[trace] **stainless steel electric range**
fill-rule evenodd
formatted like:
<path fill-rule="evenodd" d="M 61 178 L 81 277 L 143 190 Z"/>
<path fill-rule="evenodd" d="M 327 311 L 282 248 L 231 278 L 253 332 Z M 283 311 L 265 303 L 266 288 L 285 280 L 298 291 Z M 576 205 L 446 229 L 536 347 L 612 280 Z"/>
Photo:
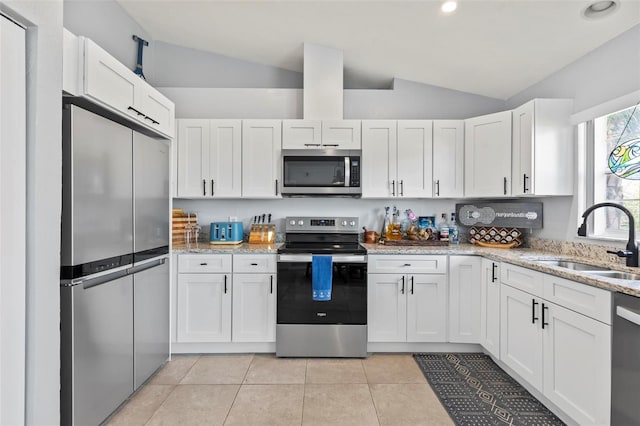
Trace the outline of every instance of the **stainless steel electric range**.
<path fill-rule="evenodd" d="M 366 250 L 358 243 L 359 222 L 357 217 L 287 217 L 286 222 L 285 244 L 278 250 L 276 353 L 277 357 L 367 357 L 367 259 Z M 312 298 L 312 260 L 315 255 L 332 256 L 331 300 L 317 301 Z"/>

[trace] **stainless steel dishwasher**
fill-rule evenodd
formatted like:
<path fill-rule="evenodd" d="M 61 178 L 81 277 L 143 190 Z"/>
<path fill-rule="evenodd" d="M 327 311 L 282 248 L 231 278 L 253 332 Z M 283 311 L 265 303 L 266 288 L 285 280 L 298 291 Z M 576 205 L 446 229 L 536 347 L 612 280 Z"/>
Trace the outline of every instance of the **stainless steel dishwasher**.
<path fill-rule="evenodd" d="M 629 426 L 640 425 L 640 298 L 615 292 L 614 297 L 612 352 L 612 407 L 611 424 Z"/>

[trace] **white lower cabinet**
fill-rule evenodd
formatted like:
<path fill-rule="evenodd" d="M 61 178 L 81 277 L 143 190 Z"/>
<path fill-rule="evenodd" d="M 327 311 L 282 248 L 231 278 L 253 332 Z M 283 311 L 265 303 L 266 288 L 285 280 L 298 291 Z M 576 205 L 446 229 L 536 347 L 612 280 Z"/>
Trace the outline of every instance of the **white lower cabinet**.
<path fill-rule="evenodd" d="M 368 264 L 368 342 L 446 342 L 447 291 L 446 256 L 405 256 L 369 255 Z M 413 272 L 430 270 L 435 273 L 415 273 Z"/>
<path fill-rule="evenodd" d="M 501 286 L 501 323 L 500 346 L 500 359 L 526 381 L 537 389 L 542 391 L 543 361 L 542 357 L 543 331 L 540 325 L 540 299 L 522 291 L 506 285 Z"/>
<path fill-rule="evenodd" d="M 608 300 L 610 309 L 610 292 L 575 283 L 560 282 L 562 292 L 569 290 L 574 294 L 570 302 L 572 309 L 553 303 L 537 294 L 531 294 L 505 284 L 501 283 L 500 358 L 505 364 L 579 424 L 584 425 L 606 425 L 610 423 L 611 356 L 611 334 L 610 317 L 603 317 L 598 320 L 591 316 L 599 311 L 595 308 Z M 544 289 L 547 296 L 563 300 L 564 294 L 558 290 L 552 296 L 548 289 L 557 278 L 535 271 L 529 271 L 540 281 L 545 283 Z M 574 309 L 577 305 L 574 301 L 579 301 L 583 309 L 578 311 Z"/>
<path fill-rule="evenodd" d="M 177 342 L 229 342 L 231 338 L 231 286 L 230 274 L 213 274 L 179 273 L 178 278 L 177 323 Z"/>
<path fill-rule="evenodd" d="M 480 305 L 481 309 L 480 326 L 480 342 L 484 349 L 496 358 L 500 358 L 500 263 L 498 262 L 482 258 L 481 289 L 481 301 Z"/>
<path fill-rule="evenodd" d="M 232 342 L 275 342 L 276 316 L 276 263 L 275 255 L 233 255 L 234 270 L 233 281 Z"/>
<path fill-rule="evenodd" d="M 268 254 L 252 255 L 241 255 L 219 254 L 197 255 L 186 254 L 178 256 L 177 289 L 177 299 L 175 304 L 176 318 L 176 342 L 181 343 L 257 342 L 275 342 L 276 304 L 276 284 L 275 255 Z M 240 273 L 231 273 L 236 270 Z"/>
<path fill-rule="evenodd" d="M 480 343 L 481 283 L 481 268 L 482 258 L 477 256 L 449 256 L 449 342 L 462 343 Z"/>

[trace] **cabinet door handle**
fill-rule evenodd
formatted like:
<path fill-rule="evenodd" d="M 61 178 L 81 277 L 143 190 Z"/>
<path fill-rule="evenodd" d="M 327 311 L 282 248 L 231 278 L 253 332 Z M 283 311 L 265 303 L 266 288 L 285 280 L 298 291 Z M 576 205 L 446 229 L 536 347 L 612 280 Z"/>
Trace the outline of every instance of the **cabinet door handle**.
<path fill-rule="evenodd" d="M 144 119 L 146 120 L 150 120 L 152 123 L 153 124 L 159 124 L 159 122 L 151 117 L 146 115 L 145 115 Z"/>
<path fill-rule="evenodd" d="M 405 294 L 405 278 L 403 275 L 401 282 L 402 280 L 401 294 Z"/>
<path fill-rule="evenodd" d="M 414 278 L 412 275 L 411 280 L 411 286 L 410 293 L 413 294 L 414 294 Z"/>
<path fill-rule="evenodd" d="M 504 177 L 503 180 L 503 187 L 504 195 L 507 195 L 507 177 Z"/>
<path fill-rule="evenodd" d="M 211 183 L 211 194 L 213 197 L 214 193 L 214 181 L 212 178 Z"/>
<path fill-rule="evenodd" d="M 492 262 L 492 277 L 491 281 L 492 283 L 496 281 L 497 277 L 496 274 L 497 264 L 494 262 Z"/>
<path fill-rule="evenodd" d="M 412 265 L 410 264 L 407 263 L 403 264 L 403 267 L 409 267 Z"/>
<path fill-rule="evenodd" d="M 323 146 L 328 147 L 337 147 L 340 145 L 338 144 L 323 144 Z"/>
<path fill-rule="evenodd" d="M 322 145 L 320 144 L 311 144 L 308 143 L 304 144 L 304 146 L 311 147 L 318 147 Z"/>
<path fill-rule="evenodd" d="M 138 114 L 136 115 L 140 115 L 144 116 L 145 114 L 136 109 L 131 106 L 130 107 L 129 105 L 128 110 L 131 110 Z"/>
<path fill-rule="evenodd" d="M 549 323 L 545 321 L 545 310 L 548 310 L 549 308 L 547 305 L 546 307 L 544 303 L 542 303 L 542 329 L 544 329 L 546 324 L 548 327 Z"/>
<path fill-rule="evenodd" d="M 203 196 L 206 196 L 206 181 L 207 180 L 203 179 Z"/>
<path fill-rule="evenodd" d="M 273 294 L 273 275 L 271 275 L 270 278 L 270 294 Z"/>
<path fill-rule="evenodd" d="M 534 300 L 536 299 L 532 299 L 532 324 L 535 324 L 536 320 L 540 319 L 539 318 L 535 316 L 535 310 L 536 312 L 535 306 L 539 303 Z"/>
<path fill-rule="evenodd" d="M 440 196 L 440 181 L 438 180 L 437 179 L 435 183 L 436 185 L 436 194 L 434 195 L 439 196 Z"/>
<path fill-rule="evenodd" d="M 252 263 L 249 265 L 254 266 L 258 266 L 258 264 L 256 263 Z"/>
<path fill-rule="evenodd" d="M 400 196 L 404 196 L 403 184 L 403 180 L 401 180 L 400 183 Z"/>
<path fill-rule="evenodd" d="M 224 278 L 224 292 L 226 295 L 227 291 L 227 276 L 225 273 Z"/>
<path fill-rule="evenodd" d="M 275 183 L 275 194 L 277 197 L 278 193 L 278 181 L 276 178 Z"/>
<path fill-rule="evenodd" d="M 527 181 L 528 177 L 525 172 L 525 174 L 523 174 L 523 193 L 527 193 L 528 190 L 527 185 Z"/>
<path fill-rule="evenodd" d="M 209 264 L 205 262 L 202 263 L 200 263 L 200 266 L 206 266 Z"/>
<path fill-rule="evenodd" d="M 393 180 L 392 183 L 392 196 L 395 196 L 395 180 Z"/>

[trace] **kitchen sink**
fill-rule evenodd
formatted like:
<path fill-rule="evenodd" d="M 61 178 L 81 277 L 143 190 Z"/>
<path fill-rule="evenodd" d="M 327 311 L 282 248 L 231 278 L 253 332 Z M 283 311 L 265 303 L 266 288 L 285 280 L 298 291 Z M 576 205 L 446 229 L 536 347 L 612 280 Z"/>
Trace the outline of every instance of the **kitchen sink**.
<path fill-rule="evenodd" d="M 577 262 L 560 260 L 538 260 L 537 263 L 550 266 L 554 266 L 568 269 L 578 271 L 592 271 L 611 272 L 615 272 L 610 270 L 610 268 Z"/>
<path fill-rule="evenodd" d="M 629 273 L 625 272 L 615 271 L 610 270 L 606 271 L 602 270 L 603 271 L 592 271 L 587 273 L 590 275 L 600 276 L 602 277 L 618 279 L 640 281 L 640 274 Z"/>

